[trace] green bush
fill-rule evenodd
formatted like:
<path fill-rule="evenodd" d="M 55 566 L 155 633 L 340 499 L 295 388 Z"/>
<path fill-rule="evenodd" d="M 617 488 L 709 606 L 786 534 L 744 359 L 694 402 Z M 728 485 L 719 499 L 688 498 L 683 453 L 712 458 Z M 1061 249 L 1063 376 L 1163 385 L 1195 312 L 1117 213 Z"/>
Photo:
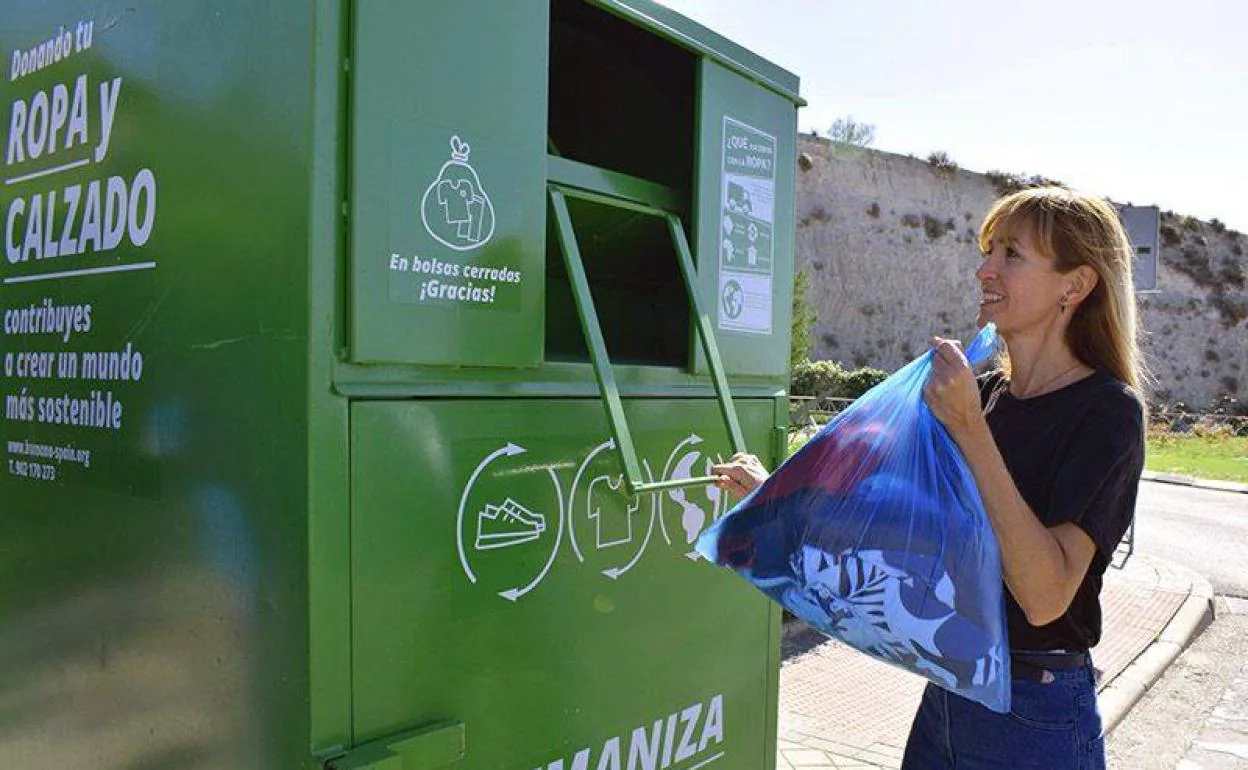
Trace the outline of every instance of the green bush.
<path fill-rule="evenodd" d="M 888 378 L 888 373 L 882 370 L 869 367 L 864 367 L 847 373 L 845 388 L 847 398 L 856 398 L 864 394 L 873 387 Z"/>
<path fill-rule="evenodd" d="M 844 398 L 857 398 L 887 377 L 887 373 L 881 370 L 869 367 L 847 370 L 837 361 L 806 361 L 794 366 L 790 390 L 792 395 Z"/>
<path fill-rule="evenodd" d="M 791 332 L 790 368 L 795 369 L 803 363 L 808 363 L 809 354 L 813 344 L 813 329 L 817 320 L 817 316 L 809 303 L 808 296 L 811 284 L 810 278 L 806 270 L 798 270 L 794 276 L 794 289 Z"/>
<path fill-rule="evenodd" d="M 809 396 L 821 395 L 827 390 L 838 386 L 845 378 L 845 370 L 837 361 L 807 361 L 800 362 L 793 366 L 791 380 L 790 391 L 792 395 Z"/>

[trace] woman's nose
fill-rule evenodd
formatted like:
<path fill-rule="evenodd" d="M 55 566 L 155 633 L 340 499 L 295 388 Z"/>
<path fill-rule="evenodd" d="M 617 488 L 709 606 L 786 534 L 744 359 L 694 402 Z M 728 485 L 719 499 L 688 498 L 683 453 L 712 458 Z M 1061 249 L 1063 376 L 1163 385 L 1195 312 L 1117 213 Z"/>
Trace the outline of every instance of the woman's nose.
<path fill-rule="evenodd" d="M 992 263 L 991 255 L 984 257 L 975 274 L 980 281 L 984 281 L 995 275 L 995 269 Z"/>

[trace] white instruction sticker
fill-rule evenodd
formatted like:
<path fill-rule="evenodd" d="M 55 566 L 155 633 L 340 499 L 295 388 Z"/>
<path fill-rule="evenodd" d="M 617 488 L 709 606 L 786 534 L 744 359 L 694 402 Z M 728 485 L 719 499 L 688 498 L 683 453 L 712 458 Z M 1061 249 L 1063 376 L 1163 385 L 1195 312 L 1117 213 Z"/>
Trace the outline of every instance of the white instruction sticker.
<path fill-rule="evenodd" d="M 771 333 L 774 248 L 775 167 L 777 146 L 775 137 L 726 116 L 723 125 L 723 159 L 719 240 L 720 283 L 718 324 L 721 329 L 763 334 Z"/>

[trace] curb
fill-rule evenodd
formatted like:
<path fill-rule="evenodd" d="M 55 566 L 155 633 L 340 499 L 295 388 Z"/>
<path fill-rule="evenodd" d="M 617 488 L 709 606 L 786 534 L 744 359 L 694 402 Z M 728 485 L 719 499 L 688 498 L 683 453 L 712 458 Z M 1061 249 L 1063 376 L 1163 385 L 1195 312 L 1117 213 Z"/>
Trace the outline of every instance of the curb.
<path fill-rule="evenodd" d="M 1248 494 L 1248 484 L 1208 480 L 1185 476 L 1151 471 L 1143 471 L 1142 479 L 1155 482 L 1219 491 Z"/>
<path fill-rule="evenodd" d="M 809 629 L 809 625 L 799 618 L 787 614 L 787 612 L 782 616 L 781 635 L 781 643 L 788 642 L 794 637 L 803 633 Z"/>
<path fill-rule="evenodd" d="M 1106 735 L 1110 733 L 1196 636 L 1212 622 L 1214 615 L 1214 594 L 1210 582 L 1203 575 L 1170 562 L 1166 562 L 1167 567 L 1174 572 L 1183 574 L 1191 581 L 1187 598 L 1152 643 L 1098 693 L 1098 705 Z"/>

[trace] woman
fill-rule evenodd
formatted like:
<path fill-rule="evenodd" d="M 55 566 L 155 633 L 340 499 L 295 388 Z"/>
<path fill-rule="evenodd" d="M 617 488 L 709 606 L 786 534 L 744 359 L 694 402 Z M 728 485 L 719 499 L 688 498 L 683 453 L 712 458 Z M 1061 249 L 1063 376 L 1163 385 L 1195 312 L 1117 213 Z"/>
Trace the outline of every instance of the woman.
<path fill-rule="evenodd" d="M 923 395 L 963 452 L 999 541 L 1005 585 L 1013 685 L 1011 714 L 1000 714 L 933 685 L 927 685 L 908 740 L 903 768 L 925 770 L 932 768 L 1105 768 L 1104 746 L 1089 649 L 1101 639 L 1101 578 L 1131 520 L 1143 465 L 1145 408 L 1140 393 L 1143 375 L 1137 346 L 1131 247 L 1114 210 L 1106 201 L 1059 188 L 1022 190 L 995 203 L 979 233 L 984 259 L 976 274 L 982 289 L 978 324 L 995 323 L 1006 350 L 999 370 L 976 380 L 957 342 L 933 337 L 933 370 Z M 755 457 L 737 456 L 714 470 L 723 488 L 745 494 L 767 476 Z"/>

